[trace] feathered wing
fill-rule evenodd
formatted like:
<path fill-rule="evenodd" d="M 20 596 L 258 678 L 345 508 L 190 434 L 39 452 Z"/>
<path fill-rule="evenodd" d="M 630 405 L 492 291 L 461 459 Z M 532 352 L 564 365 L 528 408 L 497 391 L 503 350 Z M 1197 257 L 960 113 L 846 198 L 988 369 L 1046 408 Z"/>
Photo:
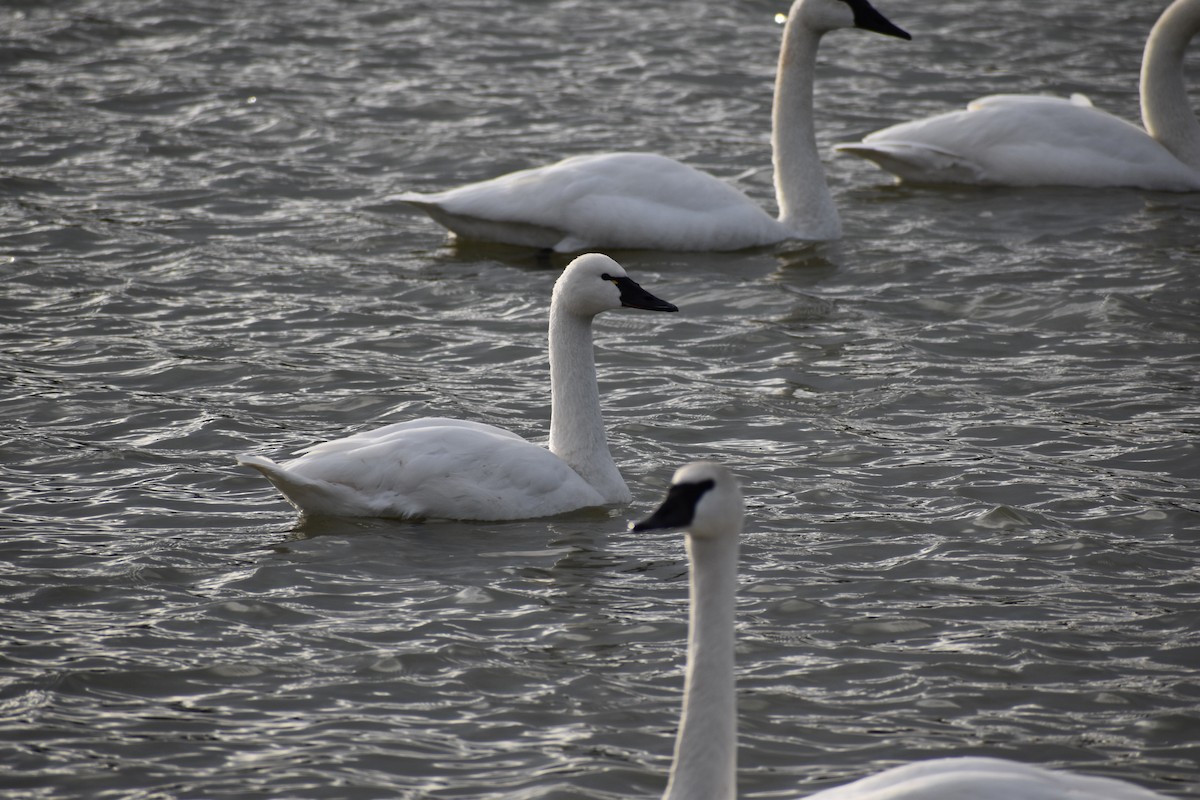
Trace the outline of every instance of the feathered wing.
<path fill-rule="evenodd" d="M 419 206 L 439 222 L 465 238 L 501 240 L 513 244 L 551 248 L 563 252 L 602 248 L 663 248 L 677 250 L 730 250 L 775 243 L 790 235 L 777 220 L 730 184 L 672 159 L 649 153 L 611 153 L 573 157 L 547 166 L 517 172 L 439 193 L 406 193 L 390 198 Z"/>
<path fill-rule="evenodd" d="M 1070 99 L 1031 95 L 993 95 L 973 101 L 966 109 L 893 126 L 868 135 L 861 143 L 840 144 L 835 148 L 873 161 L 902 180 L 917 183 L 953 183 L 1024 186 L 1052 185 L 1097 187 L 1122 186 L 1183 192 L 1200 188 L 1200 177 L 1139 127 L 1093 107 L 1087 99 L 1077 95 Z"/>
<path fill-rule="evenodd" d="M 308 448 L 297 458 L 280 465 L 262 457 L 242 456 L 238 462 L 258 469 L 299 509 L 310 514 L 348 516 L 421 517 L 500 520 L 546 516 L 604 503 L 604 499 L 563 461 L 547 450 L 502 429 L 480 423 L 438 418 L 399 423 Z"/>

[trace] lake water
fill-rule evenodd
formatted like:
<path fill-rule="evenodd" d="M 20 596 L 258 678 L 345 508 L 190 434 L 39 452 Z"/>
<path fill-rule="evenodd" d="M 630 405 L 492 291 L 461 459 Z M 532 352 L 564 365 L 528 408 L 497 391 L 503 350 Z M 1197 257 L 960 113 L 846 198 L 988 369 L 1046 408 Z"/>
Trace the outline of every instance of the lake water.
<path fill-rule="evenodd" d="M 614 453 L 636 498 L 632 507 L 513 524 L 299 519 L 260 476 L 232 463 L 240 451 L 274 455 L 385 422 L 441 413 L 496 423 L 538 440 L 549 430 L 545 330 L 549 289 L 566 259 L 497 246 L 453 243 L 432 221 L 380 203 L 393 192 L 442 188 L 583 152 L 636 148 L 666 153 L 729 179 L 771 208 L 768 130 L 780 2 L 419 1 L 16 0 L 0 8 L 0 331 L 0 486 L 0 790 L 6 798 L 655 798 L 664 787 L 680 699 L 686 616 L 686 567 L 680 534 L 630 535 L 625 523 L 653 508 L 676 465 L 703 456 L 727 462 L 745 482 L 749 509 L 739 606 L 740 788 L 745 797 L 793 797 L 917 758 L 982 753 L 1121 777 L 1181 798 L 1200 794 L 1200 196 L 1123 191 L 898 188 L 874 166 L 829 150 L 874 129 L 1000 91 L 1087 92 L 1098 106 L 1135 120 L 1141 44 L 1163 2 L 1028 4 L 1022 0 L 879 1 L 914 42 L 840 31 L 825 39 L 817 84 L 818 135 L 847 235 L 839 244 L 727 254 L 613 253 L 645 287 L 680 306 L 680 314 L 609 313 L 596 321 L 597 358 Z"/>

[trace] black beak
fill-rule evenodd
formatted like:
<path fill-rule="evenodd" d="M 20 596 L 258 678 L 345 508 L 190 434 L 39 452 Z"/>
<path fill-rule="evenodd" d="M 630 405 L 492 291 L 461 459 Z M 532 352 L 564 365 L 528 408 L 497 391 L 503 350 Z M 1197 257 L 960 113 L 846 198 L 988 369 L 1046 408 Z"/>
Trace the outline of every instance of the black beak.
<path fill-rule="evenodd" d="M 854 14 L 855 26 L 862 29 L 911 41 L 911 35 L 888 20 L 866 0 L 848 0 Z"/>
<path fill-rule="evenodd" d="M 658 298 L 647 291 L 629 277 L 619 277 L 610 279 L 618 287 L 622 306 L 627 307 L 654 311 L 669 312 L 675 312 L 679 309 L 673 304 Z"/>
<path fill-rule="evenodd" d="M 688 526 L 694 518 L 696 507 L 701 497 L 715 485 L 711 479 L 696 483 L 674 484 L 670 486 L 666 497 L 660 507 L 648 517 L 640 522 L 631 525 L 631 530 L 635 532 L 654 530 L 683 528 Z"/>

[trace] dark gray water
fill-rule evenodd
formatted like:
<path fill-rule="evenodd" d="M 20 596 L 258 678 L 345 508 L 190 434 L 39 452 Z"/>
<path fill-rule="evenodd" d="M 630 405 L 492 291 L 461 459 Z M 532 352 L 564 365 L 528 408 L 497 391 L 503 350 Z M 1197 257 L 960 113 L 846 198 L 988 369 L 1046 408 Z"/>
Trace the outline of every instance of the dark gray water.
<path fill-rule="evenodd" d="M 63 0 L 7 3 L 0 11 L 0 319 L 2 323 L 0 789 L 10 798 L 614 798 L 662 792 L 680 700 L 687 570 L 679 535 L 632 536 L 625 522 L 652 507 L 675 465 L 700 456 L 721 458 L 745 480 L 750 509 L 739 612 L 742 794 L 764 798 L 800 795 L 904 761 L 946 754 L 990 754 L 1121 777 L 1181 797 L 1200 797 L 1200 197 L 1127 191 L 903 189 L 867 163 L 830 155 L 827 168 L 847 232 L 844 242 L 779 254 L 614 253 L 644 286 L 681 306 L 680 315 L 608 314 L 597 322 L 598 360 L 614 452 L 636 497 L 633 508 L 517 523 L 300 522 L 260 476 L 232 465 L 237 452 L 274 454 L 386 422 L 439 413 L 501 424 L 536 439 L 547 432 L 546 299 L 563 260 L 490 245 L 454 245 L 428 220 L 377 204 L 401 189 L 438 189 L 583 152 L 638 148 L 666 153 L 728 178 L 770 206 L 769 107 L 778 36 L 777 2 L 351 2 Z M 821 148 L 994 91 L 1088 92 L 1098 106 L 1135 120 L 1141 44 L 1162 3 L 879 0 L 913 43 L 842 31 L 825 40 L 817 93 Z"/>

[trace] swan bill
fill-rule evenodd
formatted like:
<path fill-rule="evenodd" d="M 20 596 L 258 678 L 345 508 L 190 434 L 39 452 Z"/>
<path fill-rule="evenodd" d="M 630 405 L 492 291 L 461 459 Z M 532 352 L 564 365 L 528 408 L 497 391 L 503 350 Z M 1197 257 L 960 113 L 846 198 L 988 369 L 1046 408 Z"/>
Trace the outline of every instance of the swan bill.
<path fill-rule="evenodd" d="M 694 519 L 696 508 L 702 497 L 715 486 L 715 481 L 710 479 L 697 482 L 673 484 L 669 489 L 666 497 L 660 507 L 648 517 L 640 522 L 631 525 L 631 530 L 635 532 L 684 528 L 690 525 Z"/>
<path fill-rule="evenodd" d="M 889 20 L 866 0 L 842 0 L 850 6 L 854 14 L 855 27 L 874 32 L 907 40 L 913 39 L 910 34 L 893 23 Z"/>
<path fill-rule="evenodd" d="M 678 307 L 653 295 L 627 276 L 617 277 L 606 276 L 620 291 L 620 300 L 623 307 L 654 311 L 669 312 L 678 312 Z"/>

